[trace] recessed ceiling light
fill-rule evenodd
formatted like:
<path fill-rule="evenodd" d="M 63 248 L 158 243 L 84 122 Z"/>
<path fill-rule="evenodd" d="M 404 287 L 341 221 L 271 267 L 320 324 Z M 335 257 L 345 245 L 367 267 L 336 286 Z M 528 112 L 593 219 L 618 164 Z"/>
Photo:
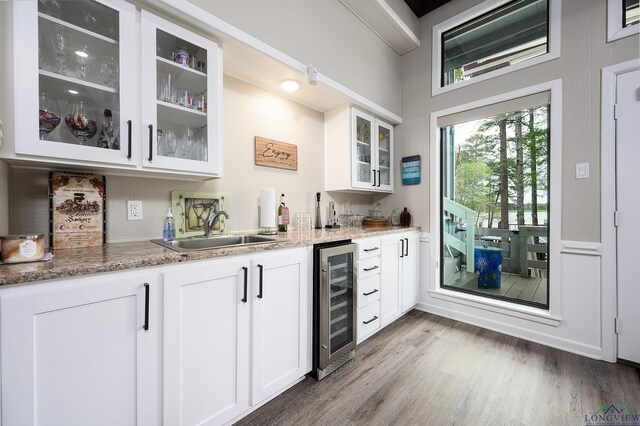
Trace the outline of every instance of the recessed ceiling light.
<path fill-rule="evenodd" d="M 70 94 L 77 95 L 79 92 L 75 90 L 71 89 L 68 89 L 68 91 Z"/>
<path fill-rule="evenodd" d="M 300 87 L 300 85 L 297 81 L 291 80 L 285 80 L 280 83 L 282 89 L 286 91 L 291 92 L 297 91 Z"/>

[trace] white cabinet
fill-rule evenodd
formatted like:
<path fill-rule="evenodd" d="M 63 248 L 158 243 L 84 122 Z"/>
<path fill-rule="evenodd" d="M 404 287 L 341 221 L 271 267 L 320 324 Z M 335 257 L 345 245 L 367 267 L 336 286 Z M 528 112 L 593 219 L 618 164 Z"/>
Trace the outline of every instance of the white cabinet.
<path fill-rule="evenodd" d="M 250 408 L 274 395 L 307 373 L 307 288 L 306 284 L 307 264 L 305 249 L 278 250 L 269 254 L 205 261 L 187 266 L 175 267 L 165 273 L 164 311 L 165 315 L 164 344 L 164 423 L 173 425 L 222 424 L 232 421 Z"/>
<path fill-rule="evenodd" d="M 235 258 L 227 260 L 208 261 L 169 270 L 164 275 L 164 307 L 165 317 L 164 340 L 164 396 L 164 424 L 178 425 L 221 424 L 230 421 L 249 408 L 249 330 L 250 308 L 248 298 L 248 260 Z"/>
<path fill-rule="evenodd" d="M 344 108 L 325 113 L 325 191 L 350 191 L 393 192 L 393 127 L 386 123 L 366 113 L 353 108 Z"/>
<path fill-rule="evenodd" d="M 408 232 L 391 235 L 383 238 L 382 247 L 382 274 L 383 278 L 382 301 L 382 313 L 383 326 L 388 324 L 407 311 L 415 306 L 418 300 L 418 246 L 419 232 Z"/>
<path fill-rule="evenodd" d="M 221 146 L 220 103 L 222 92 L 222 72 L 221 51 L 217 44 L 143 10 L 141 14 L 142 36 L 142 118 L 144 137 L 143 166 L 158 169 L 188 171 L 217 176 L 222 176 Z M 187 53 L 194 67 L 179 64 Z"/>
<path fill-rule="evenodd" d="M 219 104 L 221 93 L 221 52 L 217 44 L 146 12 L 138 12 L 134 5 L 120 0 L 107 0 L 76 2 L 27 0 L 11 2 L 11 28 L 13 42 L 8 61 L 12 66 L 5 77 L 14 89 L 13 98 L 8 96 L 2 100 L 13 119 L 4 118 L 8 137 L 0 153 L 0 157 L 17 162 L 36 162 L 133 173 L 158 172 L 207 178 L 222 176 Z M 159 102 L 161 75 L 172 73 L 177 103 Z M 189 52 L 196 64 L 200 61 L 202 72 L 166 58 L 177 51 Z M 178 106 L 177 94 L 186 91 L 190 100 L 187 107 Z M 172 151 L 158 131 L 174 136 L 176 148 Z M 34 126 L 36 113 L 39 117 L 39 127 Z"/>
<path fill-rule="evenodd" d="M 307 287 L 306 283 L 307 265 L 307 258 L 305 249 L 297 249 L 270 253 L 257 256 L 252 261 L 253 284 L 252 301 L 253 314 L 252 319 L 252 404 L 257 405 L 307 373 L 307 341 L 308 337 L 307 322 Z"/>
<path fill-rule="evenodd" d="M 158 395 L 159 382 L 157 372 L 159 353 L 157 345 L 161 322 L 159 316 L 157 275 L 126 272 L 102 277 L 90 277 L 4 290 L 1 297 L 2 397 L 2 423 L 6 425 L 32 424 L 73 425 L 160 425 Z"/>
<path fill-rule="evenodd" d="M 401 248 L 404 252 L 400 257 L 400 274 L 402 285 L 402 311 L 403 313 L 413 308 L 418 303 L 418 292 L 419 284 L 418 279 L 419 271 L 418 262 L 419 254 L 418 250 L 419 244 L 419 236 L 416 231 L 415 233 L 405 234 L 404 240 L 404 244 L 401 244 Z"/>
<path fill-rule="evenodd" d="M 359 344 L 381 328 L 381 312 L 380 312 L 382 293 L 381 270 L 381 240 L 377 238 L 367 238 L 355 241 L 358 245 L 358 268 L 357 323 L 357 343 Z"/>

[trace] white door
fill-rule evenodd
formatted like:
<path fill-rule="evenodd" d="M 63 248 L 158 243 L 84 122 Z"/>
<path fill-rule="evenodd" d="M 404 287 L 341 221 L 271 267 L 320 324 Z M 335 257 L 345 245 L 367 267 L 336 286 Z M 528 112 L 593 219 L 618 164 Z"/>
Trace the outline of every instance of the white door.
<path fill-rule="evenodd" d="M 164 342 L 164 425 L 202 425 L 225 424 L 248 409 L 249 383 L 249 322 L 248 283 L 248 260 L 239 259 L 210 261 L 174 269 L 165 273 L 164 302 L 165 315 Z"/>
<path fill-rule="evenodd" d="M 307 291 L 306 276 L 307 272 L 306 249 L 280 251 L 267 255 L 256 257 L 252 263 L 253 287 L 251 294 L 253 306 L 252 347 L 252 405 L 258 404 L 307 373 Z"/>
<path fill-rule="evenodd" d="M 3 297 L 1 303 L 2 367 L 2 425 L 157 425 L 155 390 L 159 384 L 157 379 L 156 362 L 158 354 L 156 345 L 159 323 L 156 317 L 158 288 L 146 275 L 131 275 L 124 279 L 123 275 L 100 278 L 95 277 L 72 280 L 59 286 L 51 286 L 49 290 Z"/>
<path fill-rule="evenodd" d="M 617 238 L 617 274 L 618 316 L 620 323 L 618 338 L 618 358 L 640 364 L 640 291 L 640 264 L 636 253 L 640 239 L 640 228 L 636 217 L 640 214 L 640 198 L 638 190 L 640 179 L 640 117 L 640 70 L 622 74 L 617 77 L 616 102 L 616 175 L 617 186 L 616 191 L 618 217 Z"/>

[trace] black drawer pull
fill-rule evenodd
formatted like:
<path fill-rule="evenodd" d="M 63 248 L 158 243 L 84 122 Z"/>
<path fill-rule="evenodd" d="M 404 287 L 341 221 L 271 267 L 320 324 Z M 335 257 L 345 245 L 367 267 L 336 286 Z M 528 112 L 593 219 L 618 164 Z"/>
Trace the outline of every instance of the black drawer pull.
<path fill-rule="evenodd" d="M 379 250 L 379 247 L 376 247 L 372 248 L 366 248 L 362 251 L 367 252 L 378 250 Z"/>
<path fill-rule="evenodd" d="M 380 268 L 378 267 L 380 266 L 376 265 L 370 268 L 365 268 L 362 270 L 366 271 L 369 271 L 374 270 Z"/>
<path fill-rule="evenodd" d="M 149 129 L 149 152 L 148 161 L 151 162 L 152 162 L 153 156 L 153 125 L 150 124 L 148 127 Z"/>
<path fill-rule="evenodd" d="M 371 292 L 363 293 L 364 296 L 366 296 L 377 293 L 379 290 L 377 289 L 372 290 Z"/>
<path fill-rule="evenodd" d="M 409 240 L 406 238 L 404 238 L 404 239 L 406 243 L 404 256 L 407 257 L 409 254 Z"/>
<path fill-rule="evenodd" d="M 132 121 L 130 120 L 127 121 L 128 131 L 128 152 L 127 159 L 131 159 L 132 153 Z"/>
<path fill-rule="evenodd" d="M 145 291 L 145 308 L 144 323 L 143 327 L 145 331 L 148 331 L 149 327 L 149 297 L 150 287 L 148 283 L 144 283 Z"/>
<path fill-rule="evenodd" d="M 242 268 L 244 272 L 244 296 L 241 300 L 245 303 L 247 302 L 247 296 L 248 276 L 248 268 L 246 267 L 242 267 Z"/>
<path fill-rule="evenodd" d="M 378 319 L 378 316 L 374 316 L 373 318 L 367 321 L 363 321 L 363 324 L 368 324 Z"/>
<path fill-rule="evenodd" d="M 400 239 L 401 243 L 402 244 L 400 254 L 400 258 L 403 258 L 405 255 L 405 241 L 404 239 Z"/>

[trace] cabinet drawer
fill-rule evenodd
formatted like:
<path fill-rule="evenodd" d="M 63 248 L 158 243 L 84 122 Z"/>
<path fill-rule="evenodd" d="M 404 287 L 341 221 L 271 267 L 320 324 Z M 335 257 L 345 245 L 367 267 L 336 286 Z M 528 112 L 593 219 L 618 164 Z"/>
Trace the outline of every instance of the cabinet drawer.
<path fill-rule="evenodd" d="M 381 251 L 381 239 L 366 239 L 358 242 L 358 255 L 360 260 L 368 258 L 375 256 L 379 256 Z"/>
<path fill-rule="evenodd" d="M 371 276 L 376 275 L 380 273 L 380 257 L 376 256 L 368 259 L 359 260 L 358 265 L 358 279 L 363 280 Z"/>
<path fill-rule="evenodd" d="M 366 278 L 359 280 L 358 285 L 358 308 L 361 308 L 371 303 L 380 299 L 380 288 L 381 278 L 379 274 Z"/>
<path fill-rule="evenodd" d="M 381 321 L 380 320 L 380 301 L 375 301 L 375 302 L 360 309 L 358 309 L 357 319 L 358 325 L 357 343 L 360 343 L 380 328 Z"/>

